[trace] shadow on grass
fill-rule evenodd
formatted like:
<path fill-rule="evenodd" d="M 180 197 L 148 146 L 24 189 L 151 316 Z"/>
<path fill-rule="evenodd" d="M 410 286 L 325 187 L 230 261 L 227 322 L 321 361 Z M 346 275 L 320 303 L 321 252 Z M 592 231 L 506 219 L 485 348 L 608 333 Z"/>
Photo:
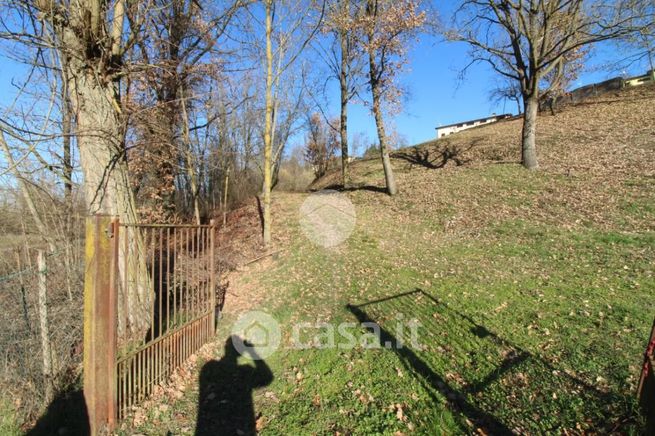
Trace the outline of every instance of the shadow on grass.
<path fill-rule="evenodd" d="M 479 145 L 483 138 L 476 138 L 464 147 L 454 144 L 448 139 L 441 139 L 428 146 L 417 146 L 399 150 L 393 153 L 391 157 L 409 162 L 411 166 L 416 165 L 431 169 L 439 169 L 445 167 L 450 161 L 454 162 L 456 166 L 461 166 L 471 161 L 462 155 Z"/>
<path fill-rule="evenodd" d="M 253 435 L 257 433 L 256 424 L 256 417 L 252 396 L 253 390 L 269 385 L 273 380 L 273 375 L 267 364 L 251 350 L 251 356 L 255 365 L 244 364 L 240 366 L 237 361 L 240 353 L 235 349 L 232 336 L 226 341 L 224 356 L 219 360 L 213 360 L 205 364 L 201 371 L 199 381 L 200 387 L 195 435 Z"/>
<path fill-rule="evenodd" d="M 328 190 L 334 190 L 342 192 L 366 191 L 370 192 L 387 194 L 387 188 L 383 187 L 376 186 L 364 184 L 353 184 L 345 188 L 344 188 L 342 184 L 333 184 L 315 191 Z"/>
<path fill-rule="evenodd" d="M 466 315 L 443 304 L 420 288 L 412 291 L 356 305 L 347 305 L 347 309 L 361 322 L 372 322 L 380 327 L 380 342 L 395 345 L 389 350 L 396 353 L 407 370 L 423 384 L 435 405 L 443 404 L 444 399 L 458 418 L 458 423 L 465 432 L 471 432 L 470 423 L 491 434 L 560 432 L 572 429 L 576 433 L 583 431 L 616 432 L 628 427 L 639 428 L 639 419 L 632 407 L 633 402 L 627 396 L 594 386 L 577 377 L 573 372 L 558 368 L 544 358 L 527 351 L 504 339 Z M 405 345 L 411 342 L 405 337 L 397 337 L 396 314 L 405 314 L 419 321 L 419 347 L 413 348 Z"/>
<path fill-rule="evenodd" d="M 85 400 L 81 389 L 77 389 L 61 393 L 51 402 L 46 411 L 39 419 L 33 428 L 25 433 L 28 436 L 45 436 L 65 434 L 67 435 L 84 436 L 90 434 L 89 421 Z"/>

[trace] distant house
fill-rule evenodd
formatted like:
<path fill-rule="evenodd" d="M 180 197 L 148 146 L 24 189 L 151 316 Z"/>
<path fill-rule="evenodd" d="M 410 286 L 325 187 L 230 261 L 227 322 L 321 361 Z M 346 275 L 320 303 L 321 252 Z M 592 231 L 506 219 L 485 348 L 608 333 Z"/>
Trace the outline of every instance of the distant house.
<path fill-rule="evenodd" d="M 655 80 L 655 70 L 648 70 L 645 75 L 632 77 L 625 79 L 625 87 L 635 86 L 639 86 L 651 82 Z"/>
<path fill-rule="evenodd" d="M 455 133 L 475 127 L 492 123 L 505 119 L 512 117 L 512 114 L 508 114 L 496 115 L 494 115 L 484 118 L 477 119 L 443 126 L 437 127 L 437 138 L 441 138 Z"/>

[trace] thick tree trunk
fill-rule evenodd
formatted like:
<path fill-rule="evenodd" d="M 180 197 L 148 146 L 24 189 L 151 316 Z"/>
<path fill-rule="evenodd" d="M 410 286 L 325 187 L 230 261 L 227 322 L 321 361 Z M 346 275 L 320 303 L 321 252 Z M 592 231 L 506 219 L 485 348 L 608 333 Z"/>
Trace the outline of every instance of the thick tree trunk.
<path fill-rule="evenodd" d="M 80 152 L 80 162 L 84 177 L 84 190 L 89 214 L 101 213 L 119 217 L 123 223 L 137 223 L 138 219 L 135 200 L 130 184 L 124 145 L 124 132 L 112 82 L 103 82 L 85 65 L 80 62 L 71 60 L 68 75 L 71 107 L 76 118 L 76 128 L 77 140 Z M 127 267 L 127 289 L 121 289 L 121 293 L 127 293 L 127 304 L 119 309 L 127 314 L 127 325 L 124 324 L 124 317 L 119 317 L 119 333 L 125 333 L 135 339 L 142 338 L 149 329 L 154 299 L 154 294 L 148 274 L 143 274 L 147 269 L 145 263 L 146 256 L 142 238 L 136 231 L 128 246 L 120 243 L 119 258 L 120 275 L 124 275 Z M 125 297 L 118 300 L 125 301 Z"/>
<path fill-rule="evenodd" d="M 62 124 L 63 146 L 63 167 L 64 189 L 65 200 L 66 206 L 71 213 L 73 208 L 72 199 L 72 176 L 73 170 L 71 148 L 71 133 L 72 133 L 70 105 L 69 106 L 67 94 L 64 90 L 62 93 Z"/>
<path fill-rule="evenodd" d="M 385 130 L 383 117 L 381 109 L 381 101 L 379 86 L 374 74 L 377 69 L 376 63 L 373 54 L 369 54 L 370 68 L 371 74 L 370 83 L 372 92 L 373 108 L 374 116 L 376 123 L 377 131 L 379 140 L 381 157 L 384 171 L 387 190 L 388 194 L 392 196 L 397 193 L 397 187 L 391 165 Z"/>
<path fill-rule="evenodd" d="M 536 149 L 536 130 L 538 111 L 538 95 L 524 96 L 525 107 L 522 135 L 522 165 L 528 169 L 537 169 L 538 165 Z"/>
<path fill-rule="evenodd" d="M 267 68 L 265 98 L 265 118 L 264 141 L 264 164 L 263 197 L 263 242 L 265 247 L 269 247 L 271 242 L 271 200 L 272 178 L 272 123 L 273 107 L 272 88 L 273 82 L 272 65 L 273 61 L 272 50 L 272 0 L 266 0 L 266 62 Z"/>
<path fill-rule="evenodd" d="M 342 185 L 344 189 L 347 188 L 348 178 L 348 147 L 347 124 L 348 88 L 348 58 L 347 35 L 346 30 L 340 30 L 340 37 L 341 60 L 340 75 L 341 106 L 340 127 L 341 152 L 342 168 Z M 344 0 L 344 7 L 348 9 L 348 0 Z"/>
<path fill-rule="evenodd" d="M 200 206 L 200 200 L 199 196 L 200 188 L 198 179 L 199 178 L 196 172 L 196 161 L 191 149 L 191 140 L 189 127 L 188 114 L 186 107 L 185 94 L 182 88 L 180 88 L 181 104 L 183 120 L 183 131 L 185 164 L 190 186 L 192 205 L 195 222 L 197 225 L 201 225 Z"/>

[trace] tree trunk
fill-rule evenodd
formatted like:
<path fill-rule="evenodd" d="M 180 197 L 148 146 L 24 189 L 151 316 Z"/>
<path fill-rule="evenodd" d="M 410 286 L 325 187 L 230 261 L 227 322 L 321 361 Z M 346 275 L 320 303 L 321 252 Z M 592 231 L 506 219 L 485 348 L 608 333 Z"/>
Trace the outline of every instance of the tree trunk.
<path fill-rule="evenodd" d="M 341 109 L 340 126 L 341 154 L 342 166 L 342 185 L 344 189 L 347 188 L 348 170 L 348 148 L 347 125 L 348 88 L 348 60 L 347 31 L 342 29 L 340 33 L 341 65 L 340 70 Z M 348 0 L 344 0 L 344 6 L 348 11 Z"/>
<path fill-rule="evenodd" d="M 72 214 L 73 207 L 72 196 L 72 176 L 73 170 L 71 148 L 71 135 L 72 131 L 70 106 L 68 102 L 68 97 L 66 92 L 62 89 L 62 124 L 63 146 L 63 167 L 64 189 L 66 207 L 68 208 L 69 214 Z M 69 227 L 66 231 L 70 231 Z"/>
<path fill-rule="evenodd" d="M 191 149 L 191 141 L 187 109 L 186 110 L 185 94 L 182 87 L 180 88 L 179 93 L 181 97 L 181 104 L 183 119 L 183 127 L 184 149 L 185 163 L 187 174 L 189 179 L 193 212 L 196 225 L 201 225 L 200 209 L 199 188 L 198 176 L 196 172 L 196 163 L 195 158 Z"/>
<path fill-rule="evenodd" d="M 229 170 L 229 168 L 226 172 L 225 177 L 224 189 L 223 210 L 223 225 L 225 228 L 226 224 L 227 216 L 228 192 Z"/>
<path fill-rule="evenodd" d="M 69 63 L 68 80 L 71 108 L 76 117 L 76 132 L 80 155 L 80 162 L 84 177 L 84 190 L 89 214 L 106 214 L 119 217 L 122 223 L 138 223 L 138 217 L 134 195 L 130 185 L 124 142 L 124 131 L 113 83 L 109 81 L 103 81 L 80 59 L 71 58 Z M 127 289 L 120 290 L 127 293 L 127 304 L 122 309 L 126 311 L 127 325 L 123 323 L 124 317 L 119 317 L 119 334 L 126 333 L 134 339 L 142 338 L 149 329 L 154 299 L 154 292 L 151 286 L 150 277 L 142 272 L 147 271 L 145 249 L 140 233 L 135 232 L 126 249 L 125 244 L 120 244 L 119 257 L 120 275 L 124 275 L 127 267 Z"/>
<path fill-rule="evenodd" d="M 535 140 L 536 140 L 536 130 L 538 111 L 538 95 L 536 92 L 529 96 L 524 96 L 525 108 L 522 135 L 522 165 L 528 169 L 537 169 L 538 165 Z"/>
<path fill-rule="evenodd" d="M 379 86 L 375 75 L 377 71 L 377 67 L 373 52 L 369 53 L 370 73 L 370 84 L 372 92 L 373 109 L 377 130 L 380 146 L 380 150 L 384 171 L 387 190 L 388 194 L 392 196 L 397 193 L 397 188 L 391 164 L 387 143 L 383 117 L 381 109 L 381 99 Z"/>
<path fill-rule="evenodd" d="M 263 242 L 265 247 L 268 248 L 271 242 L 271 200 L 272 178 L 272 120 L 273 110 L 272 87 L 273 82 L 272 67 L 273 60 L 272 51 L 272 0 L 266 0 L 266 62 L 267 68 L 265 98 L 265 119 L 264 142 L 264 169 L 263 192 Z"/>
<path fill-rule="evenodd" d="M 519 117 L 522 113 L 522 108 L 520 99 L 517 98 L 516 100 L 517 108 L 517 115 L 519 115 Z"/>

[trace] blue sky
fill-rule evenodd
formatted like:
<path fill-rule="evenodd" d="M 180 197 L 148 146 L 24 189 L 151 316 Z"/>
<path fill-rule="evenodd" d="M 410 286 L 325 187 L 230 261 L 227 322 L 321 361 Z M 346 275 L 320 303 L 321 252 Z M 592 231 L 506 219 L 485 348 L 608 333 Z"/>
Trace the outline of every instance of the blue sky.
<path fill-rule="evenodd" d="M 494 105 L 488 100 L 489 90 L 494 88 L 499 76 L 486 65 L 478 64 L 468 69 L 464 82 L 458 80 L 459 71 L 469 63 L 466 44 L 438 41 L 435 37 L 424 36 L 421 41 L 410 53 L 410 71 L 401 77 L 401 81 L 410 92 L 403 111 L 392 122 L 397 131 L 404 136 L 409 144 L 416 144 L 436 137 L 435 127 L 461 121 L 483 117 L 492 113 L 517 113 L 514 102 Z M 592 54 L 590 64 L 591 70 L 584 73 L 574 85 L 576 87 L 604 80 L 622 74 L 644 74 L 647 68 L 645 65 L 637 65 L 627 71 L 609 71 L 600 65 L 617 58 L 612 43 L 598 46 Z M 353 132 L 365 132 L 368 138 L 372 140 L 376 137 L 374 121 L 368 109 L 358 105 L 352 105 L 349 128 Z"/>
<path fill-rule="evenodd" d="M 400 81 L 409 92 L 402 113 L 388 122 L 410 145 L 436 138 L 436 126 L 483 117 L 494 113 L 516 113 L 515 103 L 492 105 L 489 100 L 489 91 L 497 85 L 499 75 L 486 65 L 478 64 L 469 68 L 464 81 L 458 80 L 459 72 L 471 61 L 467 56 L 467 44 L 447 42 L 434 36 L 423 35 L 418 43 L 409 54 L 409 71 L 400 77 Z M 573 87 L 581 86 L 621 75 L 635 75 L 644 74 L 648 68 L 645 64 L 633 65 L 629 71 L 609 71 L 605 64 L 623 56 L 617 53 L 613 42 L 596 45 L 589 57 L 589 71 L 583 73 Z M 363 131 L 369 140 L 374 141 L 376 137 L 375 125 L 369 110 L 361 106 L 353 105 L 350 110 L 349 127 L 351 133 Z M 434 3 L 443 22 L 448 23 L 458 2 L 437 0 Z"/>
<path fill-rule="evenodd" d="M 424 35 L 409 53 L 408 71 L 400 76 L 400 82 L 409 91 L 401 113 L 392 119 L 387 119 L 387 132 L 394 130 L 404 138 L 409 145 L 432 139 L 436 136 L 436 126 L 487 116 L 492 113 L 517 112 L 513 103 L 492 105 L 488 97 L 490 89 L 494 87 L 498 77 L 487 65 L 479 64 L 470 68 L 464 81 L 458 82 L 459 71 L 468 63 L 466 44 L 460 43 L 449 43 L 430 35 Z M 26 72 L 25 66 L 17 63 L 8 58 L 5 53 L 0 52 L 0 108 L 8 107 L 16 91 L 11 81 L 19 83 Z M 351 104 L 349 110 L 349 130 L 351 138 L 363 134 L 369 144 L 376 141 L 376 131 L 374 121 L 369 109 L 360 104 Z M 605 68 L 583 74 L 574 86 L 579 86 L 619 75 L 618 71 L 608 72 Z M 598 65 L 617 57 L 611 43 L 592 52 L 592 63 Z M 435 1 L 442 19 L 447 21 L 452 11 L 452 2 Z M 337 99 L 339 94 L 336 81 L 331 92 L 334 97 L 328 110 L 334 116 L 338 115 Z M 647 68 L 643 65 L 637 65 L 625 74 L 643 74 Z M 303 134 L 291 139 L 287 152 L 295 145 L 303 141 Z"/>

